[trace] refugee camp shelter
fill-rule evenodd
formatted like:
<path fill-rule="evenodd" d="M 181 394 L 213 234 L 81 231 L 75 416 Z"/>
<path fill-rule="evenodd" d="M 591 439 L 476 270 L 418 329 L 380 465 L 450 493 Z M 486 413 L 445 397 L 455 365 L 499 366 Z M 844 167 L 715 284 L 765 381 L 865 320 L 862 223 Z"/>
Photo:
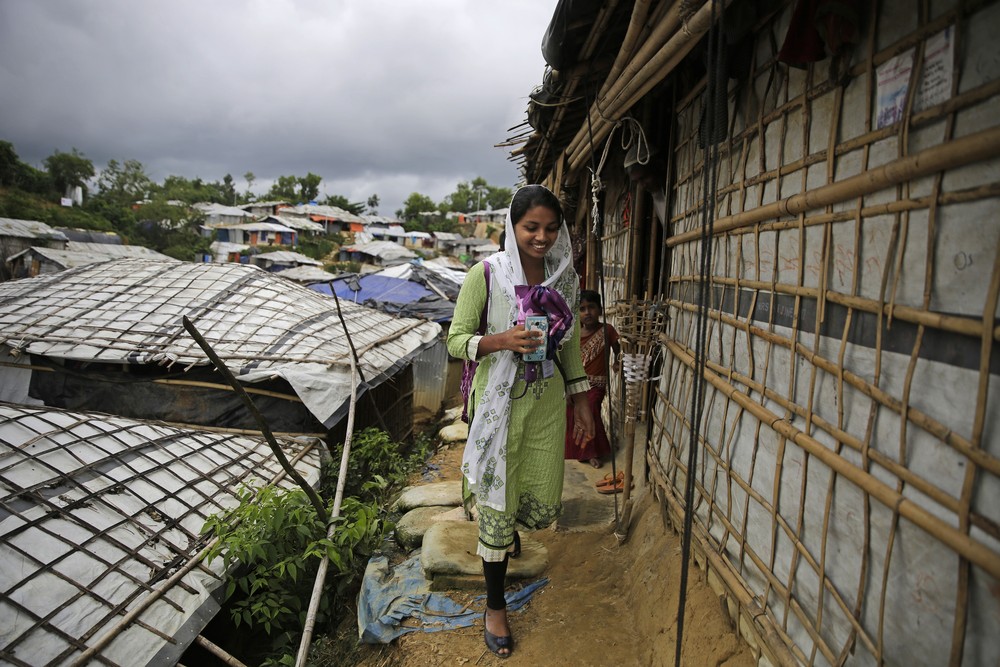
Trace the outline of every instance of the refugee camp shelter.
<path fill-rule="evenodd" d="M 297 244 L 298 233 L 295 229 L 273 222 L 252 222 L 241 224 L 222 224 L 211 228 L 217 241 L 253 246 L 262 245 L 289 245 L 293 246 Z"/>
<path fill-rule="evenodd" d="M 144 246 L 105 243 L 69 241 L 64 249 L 33 246 L 7 259 L 11 276 L 15 278 L 33 277 L 41 274 L 52 273 L 79 266 L 101 262 L 124 257 L 142 257 L 158 259 L 171 259 L 167 256 Z"/>
<path fill-rule="evenodd" d="M 312 237 L 327 233 L 324 225 L 301 216 L 285 215 L 276 214 L 266 216 L 262 218 L 262 222 L 274 223 L 295 230 L 301 235 L 308 237 Z"/>
<path fill-rule="evenodd" d="M 419 262 L 415 261 L 409 263 L 396 265 L 382 270 L 372 275 L 397 278 L 414 281 L 426 287 L 440 296 L 455 301 L 466 276 L 466 271 L 448 268 L 440 264 L 429 261 Z"/>
<path fill-rule="evenodd" d="M 0 279 L 6 279 L 10 277 L 6 260 L 11 257 L 33 246 L 42 246 L 57 249 L 64 249 L 68 240 L 64 234 L 42 222 L 7 218 L 0 218 L 0 263 Z"/>
<path fill-rule="evenodd" d="M 587 3 L 561 0 L 541 45 L 549 67 L 529 104 L 526 123 L 508 140 L 528 182 L 543 182 L 558 194 L 582 251 L 577 269 L 606 299 L 608 320 L 622 333 L 627 375 L 616 379 L 606 408 L 636 436 L 633 473 L 647 477 L 657 498 L 764 665 L 997 665 L 1000 661 L 1000 435 L 998 429 L 1000 249 L 1000 68 L 996 35 L 1000 22 L 999 2 L 834 2 L 780 1 Z M 664 610 L 663 626 L 675 626 L 677 610 Z"/>
<path fill-rule="evenodd" d="M 334 292 L 342 300 L 358 304 L 390 314 L 429 320 L 440 323 L 450 322 L 454 311 L 454 301 L 414 280 L 392 277 L 378 273 L 362 275 L 349 274 L 340 276 L 331 281 L 312 284 L 309 289 L 332 296 Z"/>
<path fill-rule="evenodd" d="M 304 284 L 329 281 L 336 277 L 335 275 L 323 269 L 313 266 L 302 266 L 283 270 L 280 273 L 281 277 L 289 279 Z"/>
<path fill-rule="evenodd" d="M 249 263 L 260 267 L 269 272 L 279 272 L 288 269 L 301 266 L 307 266 L 318 267 L 322 266 L 322 262 L 297 252 L 284 250 L 273 251 L 257 254 L 250 257 Z"/>
<path fill-rule="evenodd" d="M 258 428 L 237 397 L 213 369 L 208 358 L 181 323 L 186 316 L 251 395 L 275 432 L 323 433 L 345 416 L 352 385 L 352 348 L 357 351 L 361 395 L 386 383 L 388 393 L 405 395 L 391 387 L 395 381 L 409 382 L 411 360 L 428 348 L 439 344 L 440 326 L 430 322 L 394 317 L 344 301 L 339 309 L 332 299 L 254 266 L 131 259 L 86 266 L 51 275 L 0 284 L 0 343 L 8 355 L 0 358 L 0 381 L 6 400 L 23 403 L 30 397 L 49 406 L 80 410 L 100 410 L 129 417 L 235 429 Z M 396 437 L 409 433 L 407 405 L 399 404 Z"/>
<path fill-rule="evenodd" d="M 193 208 L 201 212 L 205 217 L 205 226 L 211 228 L 243 224 L 249 223 L 255 221 L 256 216 L 252 213 L 237 207 L 229 206 L 217 203 L 207 202 L 193 204 Z"/>
<path fill-rule="evenodd" d="M 238 207 L 258 218 L 266 216 L 279 214 L 281 209 L 290 206 L 289 202 L 277 200 L 271 201 L 259 201 L 241 205 Z"/>
<path fill-rule="evenodd" d="M 292 486 L 263 437 L 183 429 L 106 415 L 0 403 L 0 612 L 0 663 L 13 665 L 98 664 L 128 666 L 173 667 L 220 608 L 223 560 L 204 563 L 208 538 L 200 533 L 208 517 L 238 505 L 241 489 L 273 484 L 285 488 Z M 293 467 L 312 485 L 318 485 L 322 445 L 317 439 L 278 439 Z"/>
<path fill-rule="evenodd" d="M 350 212 L 334 206 L 321 205 L 309 203 L 300 205 L 280 208 L 281 217 L 301 217 L 323 225 L 327 234 L 361 231 L 367 223 L 363 218 Z"/>
<path fill-rule="evenodd" d="M 390 266 L 406 262 L 417 257 L 414 252 L 392 241 L 376 241 L 366 243 L 344 246 L 340 252 L 341 261 L 358 261 L 383 266 Z"/>

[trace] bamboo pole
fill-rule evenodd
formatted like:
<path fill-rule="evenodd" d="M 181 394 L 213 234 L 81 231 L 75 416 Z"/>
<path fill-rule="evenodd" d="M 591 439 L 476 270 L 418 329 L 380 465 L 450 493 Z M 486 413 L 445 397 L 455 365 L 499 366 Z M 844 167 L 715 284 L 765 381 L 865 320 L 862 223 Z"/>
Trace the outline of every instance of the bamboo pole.
<path fill-rule="evenodd" d="M 215 538 L 184 564 L 158 588 L 151 591 L 149 595 L 140 601 L 116 624 L 78 656 L 72 663 L 72 667 L 82 667 L 96 657 L 98 653 L 119 635 L 126 628 L 131 624 L 154 602 L 167 593 L 172 587 L 180 582 L 184 576 L 196 567 L 200 566 L 205 557 L 210 553 L 219 542 L 219 538 Z M 293 463 L 298 462 L 312 449 L 314 445 L 308 445 L 293 459 Z M 279 483 L 288 473 L 283 469 L 268 483 L 272 485 Z"/>
<path fill-rule="evenodd" d="M 345 488 L 357 400 L 357 366 L 351 356 L 351 392 L 344 445 L 339 468 L 337 484 L 331 518 L 335 519 L 339 517 Z M 307 611 L 306 618 L 296 660 L 295 667 L 305 667 L 308 657 L 314 627 L 329 565 L 329 557 L 325 551 L 319 566 Z M 332 539 L 337 525 L 335 521 L 331 520 L 327 532 L 327 538 Z"/>
<path fill-rule="evenodd" d="M 754 209 L 715 220 L 713 232 L 718 234 L 773 219 L 790 216 L 870 194 L 899 183 L 995 157 L 1000 154 L 1000 127 L 993 127 L 920 152 L 906 157 L 896 159 L 884 165 L 834 183 L 818 187 Z M 666 242 L 670 247 L 698 240 L 701 230 L 690 230 L 670 237 Z"/>
<path fill-rule="evenodd" d="M 768 657 L 783 667 L 798 667 L 800 663 L 796 659 L 778 633 L 770 616 L 761 608 L 757 599 L 746 586 L 739 573 L 735 571 L 730 561 L 722 556 L 714 547 L 711 538 L 700 524 L 693 522 L 693 533 L 697 547 L 701 554 L 723 581 L 727 588 L 736 600 L 738 607 L 737 613 L 743 615 L 762 635 Z M 649 470 L 655 481 L 667 499 L 667 504 L 675 522 L 683 524 L 685 509 L 655 461 L 650 461 Z"/>
<path fill-rule="evenodd" d="M 583 162 L 592 130 L 594 143 L 603 140 L 612 130 L 617 122 L 630 108 L 622 103 L 640 86 L 647 83 L 655 70 L 690 40 L 689 50 L 707 30 L 707 25 L 703 26 L 711 12 L 711 0 L 708 0 L 681 32 L 681 12 L 680 3 L 673 3 L 628 64 L 612 78 L 607 77 L 600 96 L 589 111 L 589 120 L 585 120 L 565 150 L 570 159 L 570 171 L 580 168 Z M 688 32 L 693 24 L 697 30 Z M 649 87 L 658 83 L 658 78 Z"/>
<path fill-rule="evenodd" d="M 706 369 L 705 379 L 731 400 L 742 406 L 762 423 L 767 425 L 778 434 L 792 441 L 807 453 L 817 458 L 828 467 L 883 504 L 925 531 L 929 535 L 939 540 L 995 578 L 1000 578 L 1000 555 L 981 543 L 935 516 L 909 498 L 904 497 L 869 473 L 856 467 L 827 448 L 813 437 L 799 430 L 768 409 L 753 401 L 729 383 Z M 665 343 L 670 351 L 689 367 L 693 369 L 693 359 L 681 346 L 671 340 Z"/>
<path fill-rule="evenodd" d="M 974 447 L 970 441 L 916 408 L 909 406 L 904 410 L 900 401 L 875 385 L 855 374 L 845 370 L 833 362 L 791 341 L 759 327 L 752 326 L 733 317 L 714 312 L 709 316 L 716 318 L 740 330 L 744 330 L 751 335 L 796 351 L 807 361 L 835 376 L 842 375 L 844 380 L 866 395 L 902 417 L 911 421 L 981 467 L 1000 477 L 1000 460 L 978 447 Z M 696 310 L 696 306 L 671 300 L 670 305 L 692 312 Z M 661 342 L 670 341 L 661 336 Z"/>
<path fill-rule="evenodd" d="M 284 470 L 306 494 L 321 520 L 325 523 L 328 519 L 328 514 L 319 495 L 291 465 L 275 439 L 268 424 L 238 381 L 226 365 L 216 354 L 191 321 L 186 315 L 182 317 L 183 326 L 202 349 L 222 376 L 227 380 L 232 388 L 243 400 L 246 406 L 259 425 L 261 433 L 269 445 L 276 459 Z"/>
<path fill-rule="evenodd" d="M 203 648 L 213 655 L 221 660 L 230 667 L 248 667 L 246 665 L 214 643 L 203 636 L 199 634 L 195 639 L 195 643 Z"/>

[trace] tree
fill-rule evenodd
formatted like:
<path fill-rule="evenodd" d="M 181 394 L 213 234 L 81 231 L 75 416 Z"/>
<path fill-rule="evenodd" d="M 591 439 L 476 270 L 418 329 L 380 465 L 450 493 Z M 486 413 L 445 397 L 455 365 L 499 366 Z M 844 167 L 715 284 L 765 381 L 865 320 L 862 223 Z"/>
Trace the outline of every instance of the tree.
<path fill-rule="evenodd" d="M 20 170 L 21 162 L 12 143 L 5 141 L 0 141 L 0 186 L 8 186 L 16 185 L 18 174 Z"/>
<path fill-rule="evenodd" d="M 301 201 L 308 202 L 316 200 L 319 194 L 319 186 L 322 180 L 321 176 L 308 172 L 306 176 L 299 179 Z"/>
<path fill-rule="evenodd" d="M 367 201 L 367 205 L 369 213 L 377 216 L 377 210 L 379 206 L 380 202 L 379 198 L 377 194 L 372 194 Z"/>
<path fill-rule="evenodd" d="M 236 192 L 234 180 L 231 174 L 227 173 L 224 177 L 221 191 L 225 204 L 232 206 L 236 204 Z"/>
<path fill-rule="evenodd" d="M 267 194 L 268 199 L 303 203 L 316 200 L 319 193 L 319 186 L 323 178 L 310 172 L 304 177 L 298 177 L 293 175 L 279 176 Z"/>
<path fill-rule="evenodd" d="M 491 186 L 483 177 L 476 177 L 470 182 L 458 182 L 455 192 L 446 196 L 442 203 L 442 208 L 451 211 L 464 213 L 488 209 L 494 210 L 507 207 L 512 196 L 511 188 Z"/>
<path fill-rule="evenodd" d="M 243 176 L 243 177 L 247 183 L 247 189 L 246 193 L 244 197 L 244 201 L 248 202 L 253 201 L 254 196 L 252 192 L 253 185 L 256 179 L 255 174 L 251 171 L 247 171 Z"/>
<path fill-rule="evenodd" d="M 413 191 L 404 202 L 404 208 L 397 212 L 397 216 L 404 220 L 413 221 L 419 221 L 421 217 L 420 213 L 433 212 L 437 213 L 437 206 L 430 197 Z"/>
<path fill-rule="evenodd" d="M 508 207 L 513 195 L 512 189 L 508 187 L 499 187 L 489 186 L 484 196 L 484 204 L 488 205 L 491 210 L 503 209 Z"/>
<path fill-rule="evenodd" d="M 336 207 L 354 214 L 359 215 L 364 212 L 364 204 L 360 202 L 350 202 L 344 195 L 329 195 L 320 203 L 323 205 Z"/>
<path fill-rule="evenodd" d="M 66 196 L 71 188 L 79 187 L 86 191 L 86 182 L 95 176 L 95 171 L 93 163 L 74 147 L 70 153 L 56 151 L 44 160 L 45 167 L 58 193 L 62 196 Z"/>
<path fill-rule="evenodd" d="M 143 199 L 153 190 L 154 184 L 145 172 L 142 163 L 133 159 L 125 160 L 124 164 L 112 159 L 98 177 L 97 184 L 102 198 L 122 206 L 126 206 Z"/>

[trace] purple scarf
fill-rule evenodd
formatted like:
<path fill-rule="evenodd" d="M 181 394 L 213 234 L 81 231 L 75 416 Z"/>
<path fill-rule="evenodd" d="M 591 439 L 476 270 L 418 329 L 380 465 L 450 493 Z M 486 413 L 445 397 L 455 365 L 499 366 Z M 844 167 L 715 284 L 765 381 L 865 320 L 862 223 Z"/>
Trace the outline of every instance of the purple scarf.
<path fill-rule="evenodd" d="M 514 289 L 517 302 L 517 324 L 524 325 L 527 316 L 536 315 L 546 315 L 549 327 L 546 350 L 546 360 L 554 359 L 559 345 L 573 322 L 573 314 L 562 295 L 554 289 L 540 285 L 515 285 Z M 537 377 L 537 363 L 528 364 L 525 378 L 529 383 Z"/>

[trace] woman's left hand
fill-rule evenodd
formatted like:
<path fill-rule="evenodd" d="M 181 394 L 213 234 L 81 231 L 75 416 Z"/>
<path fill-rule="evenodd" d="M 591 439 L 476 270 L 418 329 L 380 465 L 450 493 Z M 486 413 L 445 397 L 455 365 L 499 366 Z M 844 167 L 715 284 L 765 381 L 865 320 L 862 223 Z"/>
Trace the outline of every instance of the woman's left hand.
<path fill-rule="evenodd" d="M 574 441 L 578 447 L 582 448 L 594 438 L 595 432 L 594 420 L 587 399 L 586 391 L 573 396 L 574 422 Z"/>

